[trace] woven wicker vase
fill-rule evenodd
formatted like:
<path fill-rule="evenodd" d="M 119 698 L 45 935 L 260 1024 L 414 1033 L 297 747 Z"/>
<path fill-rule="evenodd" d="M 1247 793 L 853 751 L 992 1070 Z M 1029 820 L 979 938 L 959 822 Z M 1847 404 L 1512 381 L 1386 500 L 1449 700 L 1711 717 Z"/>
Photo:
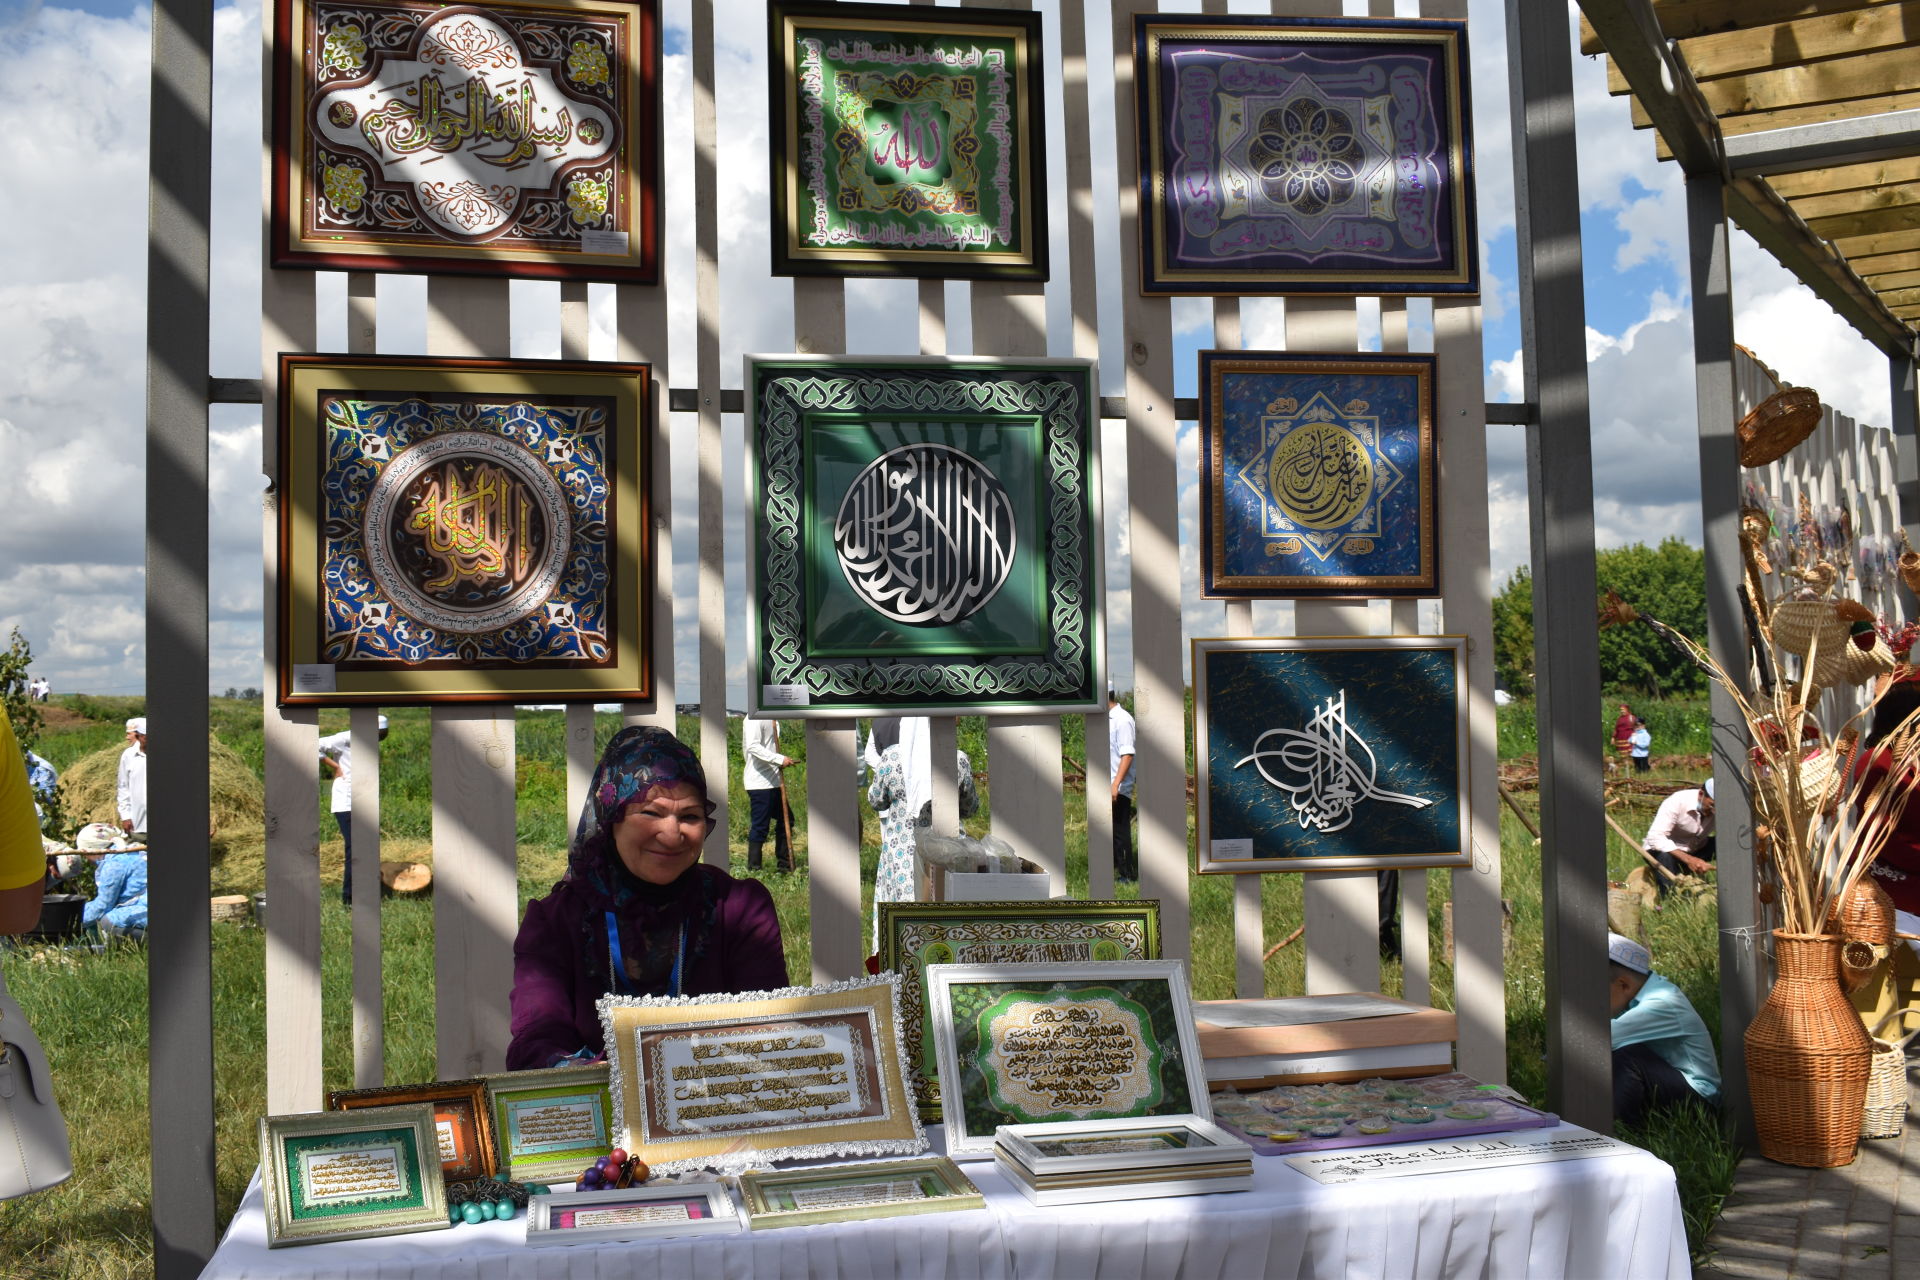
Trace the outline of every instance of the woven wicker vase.
<path fill-rule="evenodd" d="M 1777 981 L 1744 1036 L 1750 1092 L 1761 1154 L 1777 1163 L 1826 1169 L 1851 1163 L 1858 1143 L 1873 1044 L 1859 1016 L 1840 988 L 1839 969 L 1840 937 L 1774 932 Z"/>

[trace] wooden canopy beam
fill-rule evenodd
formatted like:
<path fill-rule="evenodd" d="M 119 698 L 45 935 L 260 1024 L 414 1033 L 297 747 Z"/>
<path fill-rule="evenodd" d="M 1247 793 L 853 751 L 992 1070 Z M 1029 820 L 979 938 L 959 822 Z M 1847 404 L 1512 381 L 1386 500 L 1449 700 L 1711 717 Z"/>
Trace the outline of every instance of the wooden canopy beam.
<path fill-rule="evenodd" d="M 1920 182 L 1920 133 L 1914 137 L 1915 154 L 1792 172 L 1768 172 L 1763 175 L 1739 160 L 1731 140 L 1728 144 L 1729 162 L 1740 176 L 1765 176 L 1776 193 L 1791 201 L 1810 196 L 1855 190 L 1864 190 L 1900 183 Z M 1920 130 L 1920 113 L 1916 113 L 1915 127 Z M 1768 136 L 1747 134 L 1741 140 Z"/>
<path fill-rule="evenodd" d="M 1874 51 L 1910 47 L 1920 40 L 1920 0 L 1902 0 L 1859 9 L 1829 13 L 1771 25 L 1751 25 L 1735 30 L 1689 38 L 1682 44 L 1682 53 L 1698 80 L 1705 81 L 1726 76 L 1773 71 L 1826 59 L 1850 57 Z"/>
<path fill-rule="evenodd" d="M 1664 39 L 1687 40 L 1746 27 L 1777 24 L 1826 15 L 1852 13 L 1888 4 L 1893 0 L 1657 0 L 1653 7 Z M 1603 52 L 1607 49 L 1594 28 L 1582 18 L 1580 48 L 1585 55 Z"/>

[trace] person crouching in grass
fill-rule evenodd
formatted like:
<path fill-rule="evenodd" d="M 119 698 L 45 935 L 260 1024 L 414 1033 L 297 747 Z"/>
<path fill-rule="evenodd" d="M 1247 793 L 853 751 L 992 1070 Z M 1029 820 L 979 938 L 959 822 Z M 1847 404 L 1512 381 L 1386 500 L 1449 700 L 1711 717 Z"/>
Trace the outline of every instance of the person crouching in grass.
<path fill-rule="evenodd" d="M 1689 1102 L 1716 1104 L 1720 1090 L 1720 1076 L 1712 1042 L 1706 1026 L 1683 993 L 1672 982 L 1652 971 L 1648 948 L 1618 933 L 1609 932 L 1609 948 L 1614 1110 L 1616 1120 L 1629 1125 L 1639 1125 L 1650 1108 Z"/>

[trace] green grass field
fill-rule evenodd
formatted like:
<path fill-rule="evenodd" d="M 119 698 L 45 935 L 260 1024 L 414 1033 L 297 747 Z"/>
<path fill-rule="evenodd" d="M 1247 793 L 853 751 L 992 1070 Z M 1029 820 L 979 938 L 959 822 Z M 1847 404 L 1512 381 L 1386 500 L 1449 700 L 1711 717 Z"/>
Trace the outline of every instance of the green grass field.
<path fill-rule="evenodd" d="M 6 979 L 49 1051 L 73 1139 L 77 1175 L 60 1189 L 0 1207 L 0 1274 L 38 1280 L 137 1277 L 150 1271 L 145 951 L 120 947 L 104 954 L 58 949 L 17 949 L 4 954 Z M 255 1123 L 265 1106 L 263 933 L 253 927 L 221 924 L 213 929 L 218 1193 L 224 1225 L 256 1163 Z M 1538 849 L 1516 817 L 1502 809 L 1503 894 L 1513 905 L 1513 936 L 1506 966 L 1510 1081 L 1535 1101 L 1543 1100 L 1545 1024 Z M 390 1083 L 429 1080 L 435 1072 L 431 901 L 389 899 L 383 905 L 386 1077 Z M 564 868 L 564 844 L 574 817 L 565 813 L 564 713 L 526 712 L 518 726 L 520 889 L 522 900 L 543 894 Z M 389 855 L 422 856 L 431 836 L 427 713 L 399 709 L 382 759 L 382 827 Z M 1631 1137 L 1676 1165 L 1696 1250 L 1730 1183 L 1734 1152 L 1713 1118 L 1663 1117 Z M 1656 962 L 1692 999 L 1710 1028 L 1718 1033 L 1716 922 L 1710 898 L 1676 904 L 1645 918 Z M 324 1077 L 328 1089 L 352 1085 L 348 916 L 335 894 L 323 906 Z M 1192 877 L 1192 985 L 1201 1000 L 1233 995 L 1231 878 Z M 62 716 L 37 749 L 59 767 L 120 741 L 120 720 L 139 709 L 131 699 L 62 699 L 79 717 Z M 805 811 L 794 812 L 802 874 L 768 876 L 785 933 L 789 973 L 801 982 L 809 972 Z M 257 771 L 262 756 L 258 705 L 215 698 L 212 717 L 217 734 Z M 1269 942 L 1283 938 L 1301 922 L 1301 877 L 1264 876 L 1263 905 Z M 1428 898 L 1435 1005 L 1452 1007 L 1452 971 L 1439 951 L 1450 877 L 1433 873 Z M 1086 894 L 1085 796 L 1070 786 L 1065 802 L 1069 889 Z M 258 849 L 240 838 L 216 873 L 216 892 L 257 890 Z M 731 849 L 735 874 L 744 873 L 745 799 L 738 782 L 739 722 L 730 724 Z M 1304 947 L 1281 949 L 1267 966 L 1268 994 L 1302 992 Z M 1523 703 L 1501 712 L 1501 741 L 1531 751 L 1531 707 Z M 962 720 L 959 744 L 990 774 L 982 721 Z M 1625 797 L 1612 812 L 1630 831 L 1643 828 L 1655 801 Z M 1700 704 L 1664 708 L 1676 744 L 1687 744 Z M 1620 880 L 1640 859 L 1627 843 L 1610 836 L 1610 874 Z M 803 736 L 790 728 L 784 750 L 802 760 L 789 779 L 795 796 L 806 793 Z M 878 847 L 877 822 L 866 812 L 862 862 L 870 882 Z M 336 837 L 323 846 L 323 874 L 337 881 L 340 848 Z M 1067 756 L 1082 759 L 1078 722 L 1068 717 Z M 980 814 L 965 825 L 977 835 L 989 825 L 990 778 Z M 316 771 L 316 808 L 324 835 L 333 835 Z M 345 712 L 322 714 L 322 733 L 345 727 Z M 1389 995 L 1400 992 L 1399 966 L 1389 965 L 1383 983 Z M 598 726 L 601 742 L 617 728 L 617 717 L 603 715 Z M 682 736 L 697 741 L 694 723 L 684 719 Z M 1654 779 L 1686 780 L 1683 769 Z"/>

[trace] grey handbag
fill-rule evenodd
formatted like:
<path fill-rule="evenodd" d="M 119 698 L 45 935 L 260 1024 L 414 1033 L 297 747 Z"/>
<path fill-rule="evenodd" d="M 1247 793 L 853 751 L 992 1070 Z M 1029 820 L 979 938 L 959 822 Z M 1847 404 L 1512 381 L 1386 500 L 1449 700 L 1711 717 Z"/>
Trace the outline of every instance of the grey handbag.
<path fill-rule="evenodd" d="M 41 1045 L 17 1004 L 5 989 L 4 975 L 0 973 L 0 1200 L 15 1198 L 52 1187 L 68 1179 L 73 1171 L 67 1128 L 53 1096 L 49 1066 Z"/>

